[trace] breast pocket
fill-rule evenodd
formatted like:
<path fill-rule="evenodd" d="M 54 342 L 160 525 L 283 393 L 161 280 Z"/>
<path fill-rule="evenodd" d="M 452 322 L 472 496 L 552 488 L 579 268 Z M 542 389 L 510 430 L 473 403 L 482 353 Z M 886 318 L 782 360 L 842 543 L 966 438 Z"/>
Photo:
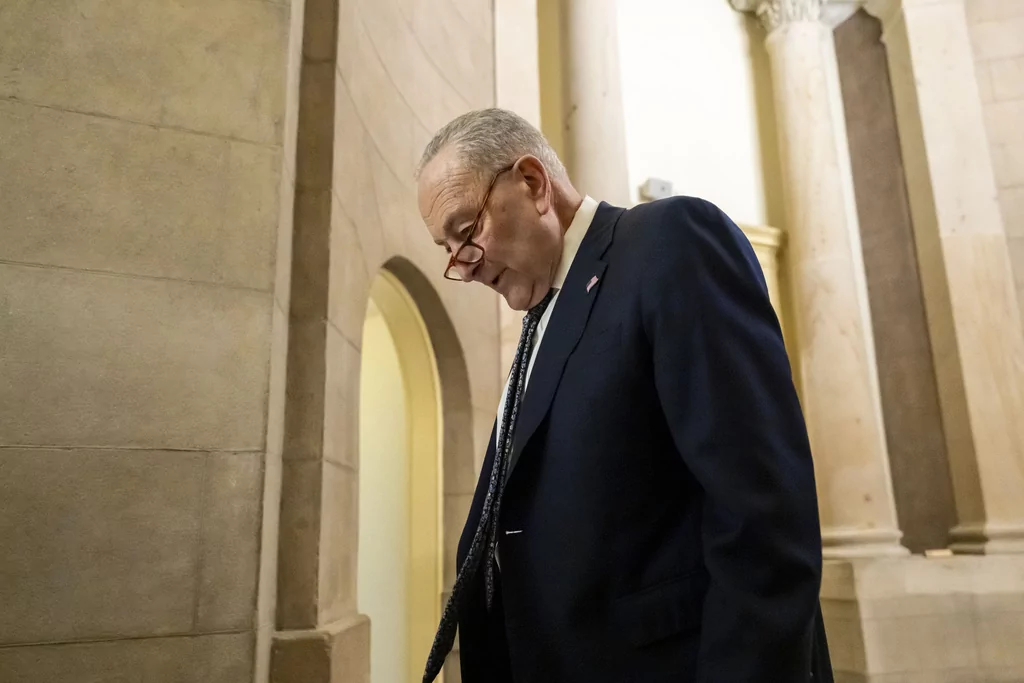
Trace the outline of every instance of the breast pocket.
<path fill-rule="evenodd" d="M 638 648 L 687 631 L 697 631 L 701 623 L 703 603 L 707 588 L 707 581 L 703 572 L 697 572 L 615 599 L 612 611 L 614 626 L 623 640 Z"/>

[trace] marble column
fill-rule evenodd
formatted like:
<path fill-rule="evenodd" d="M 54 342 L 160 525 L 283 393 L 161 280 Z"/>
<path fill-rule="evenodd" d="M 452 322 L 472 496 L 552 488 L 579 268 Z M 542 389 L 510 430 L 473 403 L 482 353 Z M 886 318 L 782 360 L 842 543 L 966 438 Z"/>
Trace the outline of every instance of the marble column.
<path fill-rule="evenodd" d="M 755 12 L 765 27 L 771 64 L 787 217 L 788 261 L 793 307 L 790 329 L 796 334 L 795 370 L 799 373 L 803 405 L 815 461 L 826 558 L 868 557 L 905 554 L 897 521 L 883 423 L 870 316 L 832 32 L 822 19 L 822 0 L 730 0 L 736 9 Z"/>
<path fill-rule="evenodd" d="M 560 8 L 562 59 L 564 161 L 576 187 L 582 192 L 619 206 L 629 206 L 630 201 L 617 29 L 617 0 L 562 0 Z"/>
<path fill-rule="evenodd" d="M 970 553 L 1024 552 L 1024 338 L 987 138 L 963 0 L 871 0 L 867 7 L 883 24 L 921 276 L 959 520 L 951 534 L 954 551 Z"/>

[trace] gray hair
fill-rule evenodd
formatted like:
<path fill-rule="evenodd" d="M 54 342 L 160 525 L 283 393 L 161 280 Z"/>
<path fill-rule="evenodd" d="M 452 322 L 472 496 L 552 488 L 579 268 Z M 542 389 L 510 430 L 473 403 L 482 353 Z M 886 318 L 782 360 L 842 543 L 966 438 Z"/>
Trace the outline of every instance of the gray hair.
<path fill-rule="evenodd" d="M 468 112 L 451 121 L 438 131 L 426 147 L 416 171 L 417 179 L 427 164 L 445 148 L 452 145 L 469 171 L 484 176 L 492 175 L 514 163 L 519 157 L 529 154 L 540 159 L 552 179 L 568 182 L 568 175 L 564 166 L 543 134 L 527 121 L 513 112 L 496 107 Z"/>

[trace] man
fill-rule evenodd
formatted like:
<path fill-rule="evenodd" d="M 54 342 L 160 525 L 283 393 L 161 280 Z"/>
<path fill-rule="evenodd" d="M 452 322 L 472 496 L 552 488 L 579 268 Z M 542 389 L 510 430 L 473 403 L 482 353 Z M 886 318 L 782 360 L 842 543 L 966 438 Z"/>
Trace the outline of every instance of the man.
<path fill-rule="evenodd" d="M 424 152 L 418 183 L 419 208 L 431 236 L 450 254 L 446 278 L 490 286 L 514 309 L 529 311 L 458 553 L 459 574 L 423 678 L 432 681 L 459 630 L 462 683 L 788 683 L 832 680 L 818 604 L 821 544 L 811 453 L 782 338 L 755 254 L 740 230 L 714 205 L 692 198 L 672 198 L 625 210 L 579 195 L 543 135 L 512 112 L 489 109 L 460 116 L 440 131 Z"/>

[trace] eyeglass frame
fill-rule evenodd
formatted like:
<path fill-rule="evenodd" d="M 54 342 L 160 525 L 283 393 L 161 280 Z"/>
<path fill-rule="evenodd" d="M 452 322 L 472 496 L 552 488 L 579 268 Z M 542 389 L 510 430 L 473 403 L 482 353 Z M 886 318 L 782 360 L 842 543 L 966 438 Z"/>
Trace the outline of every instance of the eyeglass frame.
<path fill-rule="evenodd" d="M 481 220 L 487 207 L 489 199 L 499 177 L 514 168 L 516 164 L 512 164 L 496 172 L 489 185 L 466 240 L 451 254 L 444 273 L 444 278 L 451 281 L 460 282 L 468 282 L 460 277 L 452 277 L 448 275 L 457 264 L 472 266 L 482 262 L 485 256 L 485 251 L 483 247 L 471 240 L 482 225 Z M 468 245 L 480 250 L 480 257 L 472 261 L 465 261 L 459 260 L 458 256 Z"/>

